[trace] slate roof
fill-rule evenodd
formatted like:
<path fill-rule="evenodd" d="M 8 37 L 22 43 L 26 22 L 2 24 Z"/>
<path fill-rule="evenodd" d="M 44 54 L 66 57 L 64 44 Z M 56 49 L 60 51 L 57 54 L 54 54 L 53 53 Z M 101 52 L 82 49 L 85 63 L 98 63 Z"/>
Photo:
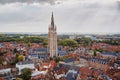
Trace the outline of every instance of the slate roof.
<path fill-rule="evenodd" d="M 4 44 L 2 43 L 0 43 L 0 47 L 4 47 Z"/>
<path fill-rule="evenodd" d="M 65 63 L 72 62 L 74 62 L 74 58 L 68 58 L 64 60 Z"/>
<path fill-rule="evenodd" d="M 103 52 L 100 54 L 107 55 L 118 56 L 120 56 L 120 53 L 112 52 Z"/>
<path fill-rule="evenodd" d="M 69 54 L 65 51 L 58 51 L 58 55 L 63 56 Z"/>
<path fill-rule="evenodd" d="M 35 50 L 40 52 L 43 51 L 47 51 L 47 48 L 38 48 Z"/>
<path fill-rule="evenodd" d="M 34 51 L 31 51 L 30 56 L 40 58 L 44 58 L 48 57 L 47 50 L 47 48 L 36 48 L 35 51 L 39 52 L 45 52 L 45 54 L 38 54 L 34 53 Z M 31 48 L 31 50 L 32 50 L 32 49 Z"/>
<path fill-rule="evenodd" d="M 105 75 L 101 75 L 101 77 L 105 80 L 112 80 L 109 76 Z"/>
<path fill-rule="evenodd" d="M 30 64 L 34 64 L 33 61 L 22 61 L 24 62 L 19 62 L 16 64 L 21 65 Z"/>
<path fill-rule="evenodd" d="M 66 79 L 69 80 L 76 80 L 78 73 L 74 73 L 70 72 L 68 74 L 67 72 Z"/>
<path fill-rule="evenodd" d="M 39 54 L 31 53 L 30 56 L 40 58 L 45 58 L 49 56 L 47 54 L 41 55 L 43 54 Z"/>
<path fill-rule="evenodd" d="M 95 62 L 99 62 L 97 63 L 102 64 L 106 65 L 108 62 L 108 60 L 95 58 L 91 58 L 90 61 Z"/>

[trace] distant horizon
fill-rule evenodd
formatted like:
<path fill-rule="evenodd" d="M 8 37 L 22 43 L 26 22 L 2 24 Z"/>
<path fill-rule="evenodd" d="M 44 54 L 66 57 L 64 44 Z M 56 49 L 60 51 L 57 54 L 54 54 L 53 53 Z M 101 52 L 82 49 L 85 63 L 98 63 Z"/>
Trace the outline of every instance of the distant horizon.
<path fill-rule="evenodd" d="M 75 32 L 57 32 L 57 34 L 69 34 L 73 35 L 82 34 L 87 34 L 100 35 L 109 35 L 120 34 L 120 32 L 118 33 L 106 33 L 108 32 L 104 33 L 87 33 Z M 37 34 L 35 35 L 42 34 L 49 34 L 46 32 L 0 32 L 0 34 Z"/>

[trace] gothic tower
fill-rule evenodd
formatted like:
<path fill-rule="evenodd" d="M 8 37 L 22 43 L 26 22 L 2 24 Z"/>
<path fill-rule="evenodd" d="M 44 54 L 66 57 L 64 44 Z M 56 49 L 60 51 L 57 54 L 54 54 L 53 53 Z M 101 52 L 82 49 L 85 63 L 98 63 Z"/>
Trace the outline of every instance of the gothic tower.
<path fill-rule="evenodd" d="M 49 30 L 48 35 L 48 52 L 50 55 L 50 57 L 57 57 L 58 55 L 57 42 L 57 36 L 56 27 L 54 23 L 54 21 L 53 12 L 51 18 L 51 23 L 48 30 Z"/>

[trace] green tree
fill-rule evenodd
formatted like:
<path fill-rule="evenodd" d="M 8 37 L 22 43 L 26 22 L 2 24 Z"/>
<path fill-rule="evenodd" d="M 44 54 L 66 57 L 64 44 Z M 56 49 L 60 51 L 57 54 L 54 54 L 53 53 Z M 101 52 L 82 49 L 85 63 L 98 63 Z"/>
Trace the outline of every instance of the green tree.
<path fill-rule="evenodd" d="M 4 37 L 5 35 L 0 33 L 0 37 Z"/>
<path fill-rule="evenodd" d="M 14 65 L 18 62 L 19 62 L 18 56 L 20 55 L 18 54 L 17 52 L 13 61 L 13 65 Z"/>
<path fill-rule="evenodd" d="M 16 48 L 14 48 L 13 53 L 17 53 L 18 52 Z"/>
<path fill-rule="evenodd" d="M 0 64 L 4 63 L 3 62 L 2 57 L 0 57 Z"/>
<path fill-rule="evenodd" d="M 30 37 L 26 36 L 24 38 L 20 38 L 18 34 L 18 36 L 16 35 L 12 37 L 6 36 L 5 34 L 5 36 L 1 34 L 0 35 L 0 42 L 11 42 L 12 41 L 13 42 L 24 43 L 22 42 L 26 43 L 30 42 L 31 43 L 42 43 L 46 45 L 47 43 L 47 37 L 35 36 L 28 36 Z"/>
<path fill-rule="evenodd" d="M 65 46 L 76 47 L 78 45 L 76 41 L 72 39 L 64 39 L 62 40 L 61 40 L 57 43 L 60 45 Z"/>
<path fill-rule="evenodd" d="M 27 44 L 28 48 L 29 47 L 32 45 L 29 41 Z"/>
<path fill-rule="evenodd" d="M 28 68 L 25 68 L 21 70 L 21 78 L 24 80 L 30 80 L 31 78 L 32 70 Z"/>
<path fill-rule="evenodd" d="M 93 55 L 93 56 L 97 56 L 97 53 L 95 49 Z"/>
<path fill-rule="evenodd" d="M 89 38 L 79 38 L 75 39 L 78 43 L 79 44 L 86 46 L 92 45 L 93 41 Z"/>
<path fill-rule="evenodd" d="M 100 48 L 101 49 L 94 49 L 97 51 L 101 53 L 104 51 L 104 50 Z"/>
<path fill-rule="evenodd" d="M 51 57 L 48 59 L 53 60 L 53 58 Z"/>
<path fill-rule="evenodd" d="M 61 60 L 60 57 L 56 57 L 55 60 L 57 63 Z"/>
<path fill-rule="evenodd" d="M 24 57 L 23 55 L 19 55 L 18 57 L 18 61 L 23 61 Z"/>
<path fill-rule="evenodd" d="M 0 56 L 2 56 L 8 52 L 5 51 L 0 51 Z"/>

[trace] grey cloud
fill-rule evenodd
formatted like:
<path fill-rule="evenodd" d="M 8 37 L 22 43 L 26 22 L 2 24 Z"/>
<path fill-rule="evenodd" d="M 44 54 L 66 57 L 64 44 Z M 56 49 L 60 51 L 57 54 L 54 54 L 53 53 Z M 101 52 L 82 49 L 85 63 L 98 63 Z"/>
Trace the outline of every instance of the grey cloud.
<path fill-rule="evenodd" d="M 119 2 L 107 3 L 104 4 L 99 2 L 94 2 L 92 3 L 79 3 L 71 5 L 63 5 L 65 4 L 55 7 L 57 6 L 52 6 L 52 8 L 50 8 L 50 5 L 46 6 L 39 7 L 33 6 L 28 5 L 23 7 L 20 7 L 20 11 L 7 12 L 7 10 L 2 14 L 0 14 L 0 23 L 3 25 L 0 25 L 5 27 L 1 28 L 2 32 L 3 30 L 6 31 L 6 27 L 9 28 L 8 31 L 10 30 L 12 31 L 16 30 L 23 32 L 24 28 L 26 30 L 24 31 L 42 32 L 47 32 L 49 23 L 50 23 L 51 10 L 53 10 L 54 11 L 55 23 L 57 26 L 57 31 L 60 32 L 81 32 L 85 33 L 94 32 L 110 32 L 114 33 L 116 32 L 120 32 L 120 26 L 119 28 L 120 22 L 120 13 L 119 15 L 120 8 L 120 4 Z M 13 29 L 16 28 L 18 29 Z"/>
<path fill-rule="evenodd" d="M 120 12 L 120 1 L 117 1 L 117 7 Z"/>
<path fill-rule="evenodd" d="M 67 16 L 69 19 L 67 20 L 66 18 L 67 22 L 68 25 L 65 26 L 68 26 L 67 29 L 69 26 L 73 26 L 71 30 L 71 31 L 74 30 L 77 32 L 88 32 L 88 33 L 93 31 L 94 32 L 119 32 L 120 30 L 119 25 L 120 25 L 119 21 L 120 23 L 120 15 L 118 11 L 120 10 L 118 8 L 119 6 L 117 2 L 102 4 L 103 3 L 98 3 L 94 2 L 96 3 L 84 3 L 83 5 L 83 3 L 80 5 L 74 8 L 74 7 L 71 9 L 66 10 L 68 11 L 64 10 L 65 11 L 66 11 Z M 64 21 L 63 21 L 59 24 L 67 24 L 66 23 L 66 22 L 64 23 Z M 71 14 L 69 16 L 69 13 L 73 13 Z M 64 30 L 65 27 L 62 29 Z M 64 18 L 66 16 L 65 14 Z"/>
<path fill-rule="evenodd" d="M 42 4 L 47 3 L 53 5 L 54 5 L 56 0 L 0 0 L 0 3 L 3 4 L 16 3 L 16 2 L 21 3 L 26 3 L 30 4 L 36 2 L 34 3 L 38 3 Z"/>

